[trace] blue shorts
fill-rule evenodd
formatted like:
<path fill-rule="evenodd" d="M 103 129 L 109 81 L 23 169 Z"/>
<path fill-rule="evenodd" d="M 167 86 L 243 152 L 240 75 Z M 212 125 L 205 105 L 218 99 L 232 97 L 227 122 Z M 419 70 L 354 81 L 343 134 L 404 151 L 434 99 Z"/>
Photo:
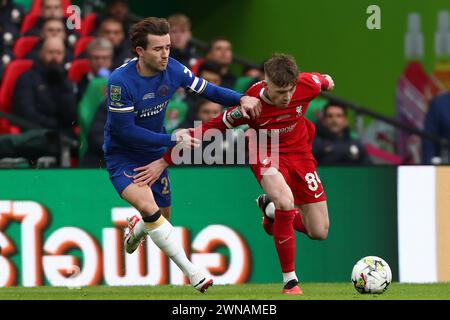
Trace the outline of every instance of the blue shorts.
<path fill-rule="evenodd" d="M 133 176 L 139 172 L 132 171 L 136 168 L 144 166 L 160 158 L 160 155 L 141 155 L 135 156 L 120 154 L 115 154 L 113 155 L 105 155 L 105 161 L 107 170 L 109 173 L 110 179 L 113 185 L 120 196 L 125 188 L 129 185 L 133 183 Z M 170 181 L 167 169 L 165 169 L 156 182 L 151 185 L 151 189 L 156 203 L 159 207 L 169 207 L 171 203 Z"/>

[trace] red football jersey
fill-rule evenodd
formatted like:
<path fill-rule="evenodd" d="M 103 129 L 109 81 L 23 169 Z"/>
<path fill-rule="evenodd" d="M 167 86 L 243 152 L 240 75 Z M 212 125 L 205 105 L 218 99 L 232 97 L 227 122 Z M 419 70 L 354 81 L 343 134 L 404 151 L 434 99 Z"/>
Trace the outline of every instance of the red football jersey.
<path fill-rule="evenodd" d="M 266 129 L 269 135 L 277 131 L 279 139 L 278 149 L 280 154 L 287 153 L 297 153 L 302 159 L 314 159 L 311 149 L 315 131 L 315 125 L 304 117 L 304 115 L 310 103 L 320 93 L 321 89 L 326 89 L 329 85 L 328 81 L 321 74 L 304 72 L 299 75 L 298 83 L 288 107 L 280 107 L 273 105 L 269 99 L 264 95 L 264 90 L 262 82 L 258 82 L 248 89 L 246 94 L 261 99 L 262 110 L 259 116 L 253 120 L 244 118 L 241 113 L 238 106 L 230 108 L 217 117 L 194 129 L 204 132 L 209 129 L 214 128 L 224 131 L 228 128 L 233 128 L 245 124 L 257 130 Z M 168 162 L 170 161 L 169 152 L 164 157 Z M 270 144 L 270 137 L 268 141 Z"/>

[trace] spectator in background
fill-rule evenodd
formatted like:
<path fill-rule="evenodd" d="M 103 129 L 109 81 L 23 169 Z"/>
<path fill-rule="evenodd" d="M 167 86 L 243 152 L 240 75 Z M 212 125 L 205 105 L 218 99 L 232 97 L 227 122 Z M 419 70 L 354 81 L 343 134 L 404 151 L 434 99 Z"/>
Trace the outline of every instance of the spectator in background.
<path fill-rule="evenodd" d="M 345 107 L 339 105 L 329 104 L 324 109 L 323 120 L 316 125 L 316 132 L 312 147 L 313 153 L 319 165 L 363 165 L 372 163 L 364 147 L 361 143 L 350 136 L 350 130 L 348 126 L 347 111 Z"/>
<path fill-rule="evenodd" d="M 65 50 L 63 41 L 59 38 L 50 38 L 46 39 L 40 52 L 40 58 L 34 63 L 32 68 L 20 76 L 17 81 L 13 96 L 13 101 L 12 112 L 19 116 L 44 128 L 55 130 L 68 136 L 74 137 L 72 127 L 76 119 L 76 100 L 72 83 L 68 81 L 65 70 L 63 66 Z"/>
<path fill-rule="evenodd" d="M 233 89 L 237 78 L 230 71 L 230 67 L 232 63 L 233 57 L 232 46 L 229 40 L 225 38 L 215 38 L 210 44 L 206 57 L 209 60 L 213 61 L 221 66 L 222 86 L 228 88 Z"/>
<path fill-rule="evenodd" d="M 222 85 L 221 67 L 222 66 L 217 63 L 213 61 L 207 60 L 203 62 L 203 64 L 199 66 L 198 72 L 198 76 L 202 78 L 215 85 L 220 86 Z"/>
<path fill-rule="evenodd" d="M 220 86 L 222 85 L 221 66 L 215 62 L 209 60 L 205 60 L 199 67 L 198 72 L 198 76 L 215 85 Z M 197 95 L 188 93 L 183 99 L 188 106 L 187 111 L 183 119 L 174 119 L 174 113 L 167 114 L 170 116 L 172 122 L 178 121 L 178 124 L 184 122 L 191 123 L 195 120 L 197 111 L 197 107 L 203 98 Z M 178 114 L 182 114 L 179 111 Z"/>
<path fill-rule="evenodd" d="M 189 19 L 186 15 L 182 14 L 175 14 L 168 17 L 168 21 L 170 25 L 170 29 L 171 47 L 170 56 L 190 68 L 196 63 L 198 56 L 196 53 L 195 48 L 191 42 L 192 37 L 191 28 L 191 24 Z"/>
<path fill-rule="evenodd" d="M 237 79 L 235 85 L 234 90 L 235 90 L 242 93 L 246 92 L 252 85 L 260 81 L 264 80 L 264 75 L 263 66 L 261 65 L 260 67 L 250 66 L 245 66 L 243 70 L 243 75 Z"/>
<path fill-rule="evenodd" d="M 447 139 L 450 143 L 450 93 L 445 93 L 435 97 L 431 100 L 430 105 L 425 118 L 424 130 L 429 133 L 437 136 L 442 139 Z M 442 163 L 440 145 L 434 143 L 426 139 L 422 139 L 422 162 L 425 164 L 438 164 Z"/>
<path fill-rule="evenodd" d="M 130 50 L 131 46 L 130 41 L 125 36 L 124 28 L 122 24 L 119 20 L 110 17 L 103 20 L 100 25 L 98 33 L 98 36 L 104 38 L 108 39 L 114 47 L 113 63 L 112 70 L 120 66 L 133 57 L 133 56 Z"/>
<path fill-rule="evenodd" d="M 122 23 L 125 34 L 128 34 L 131 25 L 139 21 L 130 14 L 128 2 L 124 0 L 108 0 L 106 7 L 106 16 L 114 18 Z"/>
<path fill-rule="evenodd" d="M 42 0 L 41 7 L 41 14 L 38 20 L 33 28 L 29 30 L 24 34 L 27 36 L 41 36 L 41 31 L 45 23 L 49 19 L 58 19 L 64 21 L 64 12 L 61 0 Z M 69 30 L 64 22 L 63 22 L 63 26 L 65 30 L 67 40 L 66 40 L 69 47 L 73 47 L 77 40 L 78 36 L 75 30 Z"/>
<path fill-rule="evenodd" d="M 202 123 L 203 123 L 207 122 L 221 114 L 223 110 L 223 106 L 219 104 L 207 100 L 202 102 L 198 105 L 198 107 L 196 117 L 197 122 L 198 121 L 202 121 Z"/>
<path fill-rule="evenodd" d="M 40 40 L 35 46 L 25 57 L 27 59 L 31 59 L 35 61 L 39 59 L 39 52 L 41 51 L 43 44 L 45 40 L 54 37 L 59 38 L 64 41 L 65 45 L 65 53 L 64 62 L 67 63 L 71 62 L 73 59 L 73 53 L 72 48 L 67 42 L 67 35 L 63 19 L 57 18 L 48 18 L 43 22 L 42 29 L 39 34 Z"/>
<path fill-rule="evenodd" d="M 104 140 L 104 126 L 107 118 L 106 99 L 98 107 L 88 132 L 87 141 L 87 150 L 85 154 L 78 164 L 79 167 L 92 168 L 97 168 L 104 167 L 104 155 L 102 147 Z"/>
<path fill-rule="evenodd" d="M 194 111 L 195 116 L 193 120 L 187 119 L 184 123 L 179 126 L 179 128 L 192 128 L 194 125 L 194 121 L 199 121 L 206 122 L 218 116 L 223 110 L 223 106 L 214 102 L 202 98 L 198 100 L 194 108 L 195 112 Z"/>
<path fill-rule="evenodd" d="M 91 70 L 91 71 L 83 76 L 78 85 L 77 100 L 79 102 L 83 96 L 86 89 L 90 81 L 95 78 L 98 77 L 108 78 L 112 68 L 113 54 L 113 47 L 110 41 L 105 38 L 97 38 L 88 45 L 87 52 L 87 57 Z"/>

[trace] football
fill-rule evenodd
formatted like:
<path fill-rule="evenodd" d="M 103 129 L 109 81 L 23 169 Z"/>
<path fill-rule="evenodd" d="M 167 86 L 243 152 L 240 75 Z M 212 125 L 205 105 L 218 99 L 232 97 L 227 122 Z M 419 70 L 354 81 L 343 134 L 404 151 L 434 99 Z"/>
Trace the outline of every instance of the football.
<path fill-rule="evenodd" d="M 392 280 L 392 272 L 387 262 L 381 258 L 376 256 L 368 256 L 359 260 L 354 266 L 352 271 L 351 280 L 356 290 L 360 293 L 365 294 L 363 293 L 380 294 L 387 290 L 388 287 Z"/>

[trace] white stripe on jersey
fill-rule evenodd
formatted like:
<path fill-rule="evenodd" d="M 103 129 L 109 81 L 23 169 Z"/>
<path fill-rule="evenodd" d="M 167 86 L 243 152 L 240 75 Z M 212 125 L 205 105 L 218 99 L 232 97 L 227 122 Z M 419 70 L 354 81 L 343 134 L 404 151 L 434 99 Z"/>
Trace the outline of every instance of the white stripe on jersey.
<path fill-rule="evenodd" d="M 134 111 L 134 106 L 123 108 L 116 108 L 109 106 L 109 110 L 113 112 L 130 112 Z"/>
<path fill-rule="evenodd" d="M 193 82 L 189 88 L 195 92 L 198 93 L 197 89 L 196 91 L 195 88 L 199 80 L 199 78 L 197 77 L 195 77 Z"/>
<path fill-rule="evenodd" d="M 226 110 L 223 114 L 223 121 L 226 126 L 230 129 L 233 129 L 233 127 L 228 121 L 226 118 L 227 114 L 227 112 Z"/>
<path fill-rule="evenodd" d="M 209 82 L 204 79 L 203 80 L 202 78 L 203 82 L 198 92 L 198 94 L 202 94 L 206 87 L 208 83 Z"/>

